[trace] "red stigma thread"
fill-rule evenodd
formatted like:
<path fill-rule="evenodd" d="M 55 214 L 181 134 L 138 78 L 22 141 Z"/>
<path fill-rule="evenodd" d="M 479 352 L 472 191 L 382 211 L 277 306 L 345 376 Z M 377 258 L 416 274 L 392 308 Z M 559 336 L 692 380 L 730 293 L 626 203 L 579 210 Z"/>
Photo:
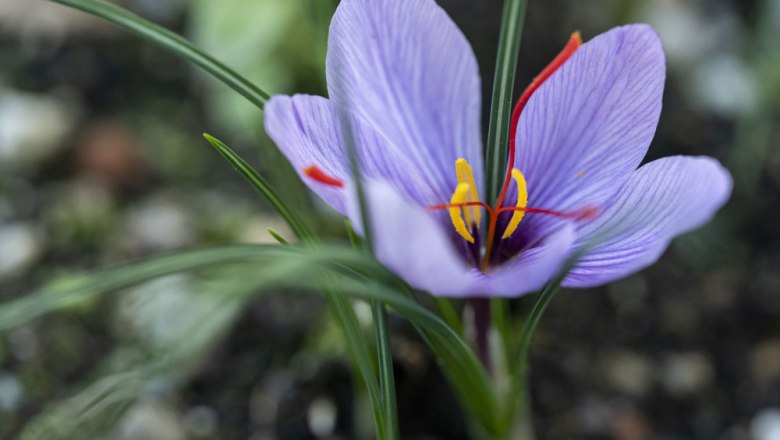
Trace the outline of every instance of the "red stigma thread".
<path fill-rule="evenodd" d="M 520 116 L 525 106 L 535 91 L 561 67 L 576 51 L 582 44 L 582 39 L 579 32 L 574 32 L 561 52 L 541 72 L 522 93 L 513 111 L 510 122 L 509 141 L 509 154 L 506 174 L 502 188 L 495 204 L 494 213 L 490 218 L 486 243 L 486 251 L 482 263 L 482 269 L 486 270 L 488 266 L 493 243 L 498 215 L 503 209 L 502 205 L 512 179 L 512 171 L 514 167 L 516 147 L 516 132 Z M 537 210 L 538 212 L 552 215 L 553 211 Z M 507 211 L 514 211 L 516 208 L 508 208 Z M 530 213 L 532 208 L 523 208 Z"/>
<path fill-rule="evenodd" d="M 514 167 L 515 154 L 516 150 L 516 135 L 517 127 L 521 113 L 535 91 L 573 55 L 582 44 L 581 34 L 577 31 L 572 34 L 568 42 L 561 52 L 544 68 L 540 74 L 536 76 L 525 90 L 524 90 L 514 108 L 510 122 L 509 137 L 509 152 L 507 172 L 503 186 L 496 204 L 497 207 L 502 203 L 508 189 L 511 178 L 511 171 Z"/>
<path fill-rule="evenodd" d="M 319 183 L 329 186 L 340 188 L 344 187 L 344 181 L 333 176 L 328 174 L 316 165 L 311 165 L 303 169 L 303 173 L 309 178 Z"/>
<path fill-rule="evenodd" d="M 530 214 L 543 214 L 559 218 L 575 220 L 581 221 L 594 219 L 598 216 L 599 212 L 598 208 L 591 206 L 576 210 L 567 212 L 540 208 L 524 207 L 503 207 L 498 210 L 498 214 L 505 212 L 521 211 Z"/>

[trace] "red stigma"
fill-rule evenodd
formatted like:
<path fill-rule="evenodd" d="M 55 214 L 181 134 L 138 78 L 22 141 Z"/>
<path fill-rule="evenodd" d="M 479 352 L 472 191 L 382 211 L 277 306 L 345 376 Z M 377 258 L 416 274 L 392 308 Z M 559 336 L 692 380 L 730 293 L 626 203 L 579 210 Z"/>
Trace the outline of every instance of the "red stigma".
<path fill-rule="evenodd" d="M 544 68 L 540 74 L 535 77 L 521 95 L 513 111 L 510 126 L 510 147 L 515 143 L 513 134 L 515 133 L 519 118 L 522 111 L 532 95 L 539 87 L 571 57 L 582 44 L 582 39 L 579 32 L 574 32 L 561 52 Z"/>
<path fill-rule="evenodd" d="M 508 189 L 511 178 L 511 171 L 514 167 L 515 154 L 516 150 L 516 135 L 517 127 L 521 113 L 535 91 L 573 55 L 582 44 L 582 39 L 579 32 L 574 32 L 571 36 L 568 42 L 561 52 L 544 68 L 540 74 L 535 77 L 526 89 L 522 93 L 513 111 L 510 123 L 509 136 L 509 152 L 507 172 L 503 186 L 496 205 L 500 207 Z"/>
<path fill-rule="evenodd" d="M 498 210 L 498 214 L 505 212 L 521 211 L 530 214 L 540 214 L 547 215 L 559 218 L 580 221 L 591 220 L 596 218 L 599 213 L 599 208 L 592 206 L 591 206 L 573 211 L 558 211 L 549 209 L 528 207 L 503 207 Z"/>
<path fill-rule="evenodd" d="M 303 169 L 303 173 L 309 178 L 321 184 L 338 188 L 342 188 L 344 185 L 344 181 L 333 176 L 328 174 L 316 165 L 311 165 Z"/>

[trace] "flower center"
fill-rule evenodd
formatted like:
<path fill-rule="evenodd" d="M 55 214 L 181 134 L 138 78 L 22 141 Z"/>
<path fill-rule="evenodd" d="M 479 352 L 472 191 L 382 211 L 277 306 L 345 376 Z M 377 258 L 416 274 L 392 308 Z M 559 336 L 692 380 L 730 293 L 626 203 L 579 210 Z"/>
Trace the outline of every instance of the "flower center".
<path fill-rule="evenodd" d="M 566 218 L 584 218 L 595 216 L 595 211 L 591 209 L 570 213 L 559 212 L 547 209 L 527 208 L 528 193 L 525 177 L 514 165 L 516 146 L 516 139 L 514 135 L 523 109 L 535 91 L 576 52 L 583 43 L 579 32 L 574 32 L 565 47 L 553 60 L 530 84 L 521 95 L 513 111 L 510 126 L 509 152 L 507 172 L 500 194 L 492 210 L 487 204 L 479 202 L 478 194 L 470 167 L 464 159 L 457 159 L 456 164 L 458 182 L 450 202 L 446 207 L 449 211 L 453 225 L 458 234 L 471 243 L 475 243 L 471 231 L 479 230 L 479 205 L 487 209 L 490 219 L 487 232 L 486 249 L 480 265 L 483 271 L 487 270 L 495 237 L 497 220 L 500 213 L 510 211 L 514 212 L 502 235 L 502 239 L 510 238 L 517 229 L 526 212 L 532 212 Z M 517 199 L 514 207 L 502 207 L 503 202 L 507 194 L 511 180 L 517 185 Z M 432 209 L 442 209 L 435 205 Z M 465 217 L 461 216 L 461 209 Z"/>
<path fill-rule="evenodd" d="M 427 208 L 432 211 L 447 209 L 453 226 L 457 233 L 469 243 L 475 244 L 474 234 L 481 230 L 481 209 L 485 209 L 488 215 L 488 224 L 486 246 L 480 265 L 481 271 L 486 271 L 488 267 L 496 232 L 498 216 L 505 212 L 512 212 L 512 216 L 506 226 L 501 236 L 501 240 L 510 238 L 518 228 L 526 213 L 542 214 L 570 220 L 581 220 L 593 218 L 597 213 L 595 209 L 591 207 L 571 212 L 566 212 L 540 208 L 527 207 L 528 195 L 527 184 L 522 172 L 515 168 L 511 169 L 509 176 L 515 182 L 517 189 L 517 197 L 514 206 L 503 206 L 502 202 L 509 185 L 505 185 L 502 196 L 493 207 L 479 200 L 478 192 L 471 167 L 465 159 L 459 158 L 456 162 L 456 170 L 458 182 L 449 203 L 431 206 Z"/>

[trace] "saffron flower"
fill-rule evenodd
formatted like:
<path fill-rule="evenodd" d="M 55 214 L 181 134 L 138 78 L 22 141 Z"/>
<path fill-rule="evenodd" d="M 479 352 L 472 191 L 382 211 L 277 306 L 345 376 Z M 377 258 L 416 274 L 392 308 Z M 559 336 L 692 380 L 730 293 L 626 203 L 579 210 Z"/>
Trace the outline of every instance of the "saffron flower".
<path fill-rule="evenodd" d="M 729 197 L 732 185 L 730 175 L 716 160 L 706 157 L 673 156 L 640 165 L 653 138 L 661 110 L 666 64 L 658 35 L 646 24 L 617 27 L 583 44 L 576 32 L 564 49 L 523 94 L 513 115 L 508 172 L 497 201 L 484 200 L 480 81 L 476 58 L 463 34 L 434 0 L 342 0 L 331 23 L 327 59 L 328 99 L 310 95 L 274 96 L 266 105 L 265 128 L 310 189 L 359 227 L 361 220 L 339 117 L 348 117 L 359 156 L 376 257 L 414 287 L 447 297 L 514 296 L 538 290 L 558 272 L 571 255 L 580 255 L 562 284 L 571 288 L 600 285 L 625 276 L 655 262 L 675 236 L 706 223 Z"/>

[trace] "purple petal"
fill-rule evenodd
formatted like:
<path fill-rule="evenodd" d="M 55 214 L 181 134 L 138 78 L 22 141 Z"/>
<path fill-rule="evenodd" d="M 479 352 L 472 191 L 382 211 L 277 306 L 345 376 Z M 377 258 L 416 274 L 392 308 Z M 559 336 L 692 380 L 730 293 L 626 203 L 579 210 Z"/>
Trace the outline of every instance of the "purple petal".
<path fill-rule="evenodd" d="M 467 40 L 443 10 L 432 0 L 343 0 L 335 13 L 330 30 L 327 64 L 328 89 L 332 100 L 350 109 L 385 136 L 399 155 L 408 157 L 413 162 L 427 167 L 438 202 L 447 202 L 456 183 L 454 165 L 456 158 L 463 157 L 471 163 L 478 186 L 481 182 L 482 164 L 480 118 L 480 83 L 476 59 Z"/>
<path fill-rule="evenodd" d="M 573 228 L 569 226 L 563 228 L 539 246 L 526 252 L 516 259 L 486 275 L 465 264 L 464 259 L 458 252 L 440 223 L 428 212 L 407 202 L 387 184 L 379 182 L 369 182 L 366 186 L 366 195 L 372 227 L 373 244 L 377 259 L 416 288 L 428 291 L 434 295 L 458 297 L 481 296 L 518 296 L 538 289 L 555 274 L 569 254 L 574 238 Z M 356 200 L 352 197 L 348 206 L 348 215 L 358 231 L 362 231 L 359 210 Z"/>
<path fill-rule="evenodd" d="M 308 186 L 327 202 L 340 212 L 346 213 L 343 190 L 321 184 L 303 176 L 303 169 L 314 164 L 329 174 L 346 182 L 351 180 L 337 106 L 323 97 L 304 95 L 287 96 L 279 95 L 274 97 L 267 103 L 265 111 L 265 127 L 269 135 L 276 143 Z M 395 188 L 406 196 L 422 204 L 438 201 L 430 189 L 432 185 L 428 171 L 424 164 L 415 163 L 399 153 L 389 142 L 361 119 L 353 116 L 351 122 L 356 147 L 361 156 L 362 171 L 367 178 L 378 178 L 392 183 Z"/>
<path fill-rule="evenodd" d="M 545 237 L 539 245 L 523 252 L 515 259 L 507 261 L 487 277 L 486 282 L 487 286 L 482 289 L 482 296 L 495 296 L 512 297 L 539 290 L 561 269 L 566 260 L 570 255 L 575 239 L 574 225 L 565 222 L 558 230 Z M 475 295 L 480 295 L 479 290 Z"/>
<path fill-rule="evenodd" d="M 588 287 L 603 284 L 630 274 L 655 262 L 667 247 L 671 239 L 678 235 L 698 227 L 710 220 L 714 214 L 727 200 L 731 192 L 732 182 L 730 175 L 716 160 L 706 157 L 692 157 L 676 156 L 661 159 L 648 163 L 637 170 L 609 207 L 596 220 L 579 229 L 577 246 L 589 246 L 597 243 L 576 264 L 563 284 L 569 287 Z"/>
<path fill-rule="evenodd" d="M 654 135 L 660 114 L 665 72 L 665 63 L 660 40 L 654 31 L 646 25 L 631 25 L 614 29 L 598 36 L 586 43 L 534 93 L 520 117 L 517 134 L 516 165 L 526 176 L 529 194 L 529 206 L 566 211 L 604 204 L 626 182 L 642 160 Z M 530 216 L 521 227 L 530 230 L 542 229 L 551 218 L 543 216 Z"/>

